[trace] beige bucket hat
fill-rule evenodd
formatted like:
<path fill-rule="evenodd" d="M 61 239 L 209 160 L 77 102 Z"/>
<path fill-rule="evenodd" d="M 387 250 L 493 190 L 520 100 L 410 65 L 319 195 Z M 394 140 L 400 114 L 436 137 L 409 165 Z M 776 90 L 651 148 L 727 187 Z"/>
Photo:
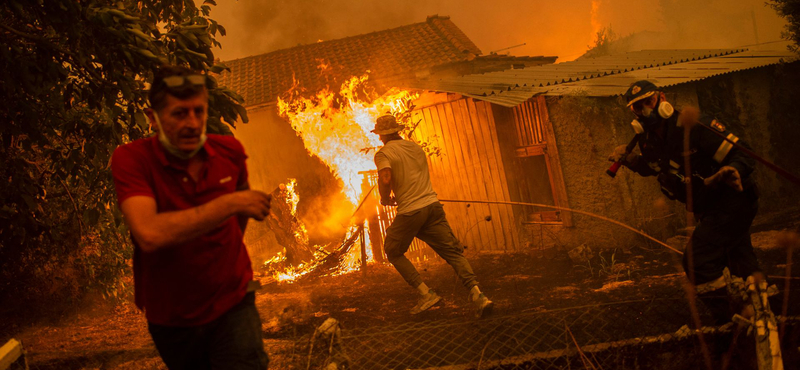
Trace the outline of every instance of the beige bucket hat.
<path fill-rule="evenodd" d="M 398 123 L 393 115 L 384 115 L 379 117 L 376 121 L 375 128 L 370 132 L 380 135 L 386 135 L 398 132 L 404 129 L 404 126 L 399 124 Z"/>

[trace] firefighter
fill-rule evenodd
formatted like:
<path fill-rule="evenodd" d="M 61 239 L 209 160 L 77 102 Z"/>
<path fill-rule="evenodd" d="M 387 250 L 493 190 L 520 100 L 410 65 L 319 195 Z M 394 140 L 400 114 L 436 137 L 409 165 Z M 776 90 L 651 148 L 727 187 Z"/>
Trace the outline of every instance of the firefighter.
<path fill-rule="evenodd" d="M 633 83 L 625 94 L 627 105 L 637 117 L 631 124 L 638 135 L 638 149 L 626 155 L 625 145 L 617 147 L 610 157 L 611 161 L 621 160 L 622 164 L 642 176 L 654 176 L 661 186 L 661 190 L 668 198 L 685 203 L 698 222 L 683 257 L 684 271 L 695 286 L 699 297 L 710 310 L 717 324 L 727 323 L 738 309 L 732 307 L 727 295 L 723 270 L 727 266 L 733 275 L 745 278 L 752 275 L 757 279 L 764 279 L 751 243 L 750 228 L 758 208 L 758 192 L 753 173 L 755 161 L 726 140 L 712 132 L 708 128 L 745 147 L 745 143 L 736 135 L 730 132 L 723 123 L 710 117 L 687 119 L 667 101 L 665 94 L 649 81 L 643 80 Z M 684 148 L 684 132 L 689 129 L 689 148 Z M 684 154 L 689 156 L 690 173 L 687 177 Z M 691 190 L 691 201 L 687 203 L 687 182 Z M 708 127 L 695 127 L 694 123 Z"/>

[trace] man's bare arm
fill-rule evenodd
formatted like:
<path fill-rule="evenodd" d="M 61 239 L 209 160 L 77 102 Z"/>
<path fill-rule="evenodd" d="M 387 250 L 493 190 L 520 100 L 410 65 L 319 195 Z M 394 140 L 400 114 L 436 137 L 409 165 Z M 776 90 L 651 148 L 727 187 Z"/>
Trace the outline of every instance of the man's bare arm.
<path fill-rule="evenodd" d="M 392 175 L 391 168 L 384 168 L 379 171 L 379 176 L 378 183 L 379 191 L 381 198 L 381 204 L 386 205 L 395 205 L 396 203 L 395 199 L 393 199 L 391 195 L 392 191 L 391 185 L 392 181 Z"/>
<path fill-rule="evenodd" d="M 182 211 L 165 212 L 157 213 L 157 206 L 154 198 L 146 196 L 134 196 L 127 199 L 121 204 L 120 208 L 131 231 L 133 236 L 143 251 L 149 252 L 186 242 L 202 235 L 218 226 L 232 216 L 237 215 L 262 220 L 269 212 L 270 196 L 261 192 L 247 190 L 223 195 L 203 205 Z"/>

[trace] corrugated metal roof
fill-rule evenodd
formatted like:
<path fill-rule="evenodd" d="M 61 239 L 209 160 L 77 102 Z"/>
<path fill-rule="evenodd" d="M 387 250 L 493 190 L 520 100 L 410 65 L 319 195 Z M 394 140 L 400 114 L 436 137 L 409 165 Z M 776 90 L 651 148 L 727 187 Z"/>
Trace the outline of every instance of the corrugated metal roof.
<path fill-rule="evenodd" d="M 513 107 L 536 95 L 562 95 L 580 92 L 592 96 L 611 96 L 623 94 L 632 82 L 643 79 L 651 80 L 659 86 L 670 86 L 737 71 L 755 68 L 797 59 L 795 54 L 785 49 L 787 42 L 770 45 L 771 50 L 723 49 L 684 50 L 647 50 L 521 69 L 433 80 L 418 79 L 407 87 L 434 91 L 458 93 L 467 96 L 505 106 Z"/>

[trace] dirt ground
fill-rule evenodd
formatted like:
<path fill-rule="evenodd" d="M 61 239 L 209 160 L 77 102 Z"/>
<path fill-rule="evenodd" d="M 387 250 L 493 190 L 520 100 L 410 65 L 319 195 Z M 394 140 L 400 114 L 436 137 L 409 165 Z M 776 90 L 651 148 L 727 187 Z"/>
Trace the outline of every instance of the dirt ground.
<path fill-rule="evenodd" d="M 467 253 L 484 291 L 495 303 L 495 315 L 506 315 L 628 300 L 680 296 L 685 295 L 681 284 L 684 280 L 679 255 L 653 244 L 643 243 L 624 250 L 586 251 L 570 254 L 554 248 L 529 253 L 493 254 Z M 449 266 L 436 260 L 417 265 L 426 283 L 443 297 L 443 301 L 424 313 L 414 316 L 407 314 L 417 299 L 415 291 L 407 285 L 390 265 L 370 265 L 365 273 L 358 272 L 340 276 L 299 280 L 294 283 L 266 284 L 257 296 L 257 306 L 261 315 L 267 347 L 286 343 L 294 338 L 310 333 L 328 317 L 337 318 L 345 329 L 378 326 L 384 327 L 407 322 L 460 318 L 472 320 L 473 311 L 468 304 L 466 291 L 460 284 Z M 163 367 L 153 349 L 144 318 L 131 303 L 85 308 L 56 322 L 42 323 L 20 328 L 15 336 L 23 342 L 34 369 L 69 369 L 102 368 L 141 369 Z M 798 230 L 800 215 L 795 211 L 789 217 L 783 215 L 759 217 L 754 227 L 753 241 L 764 272 L 771 277 L 785 275 L 787 250 L 776 247 L 775 241 L 780 230 Z M 681 248 L 687 237 L 677 236 L 667 242 Z M 772 277 L 771 282 L 783 289 L 787 280 Z M 800 304 L 791 304 L 789 314 L 799 314 Z M 794 269 L 794 279 L 800 279 L 800 269 Z M 793 257 L 796 261 L 800 256 L 797 250 Z M 780 315 L 780 306 L 772 308 Z"/>

